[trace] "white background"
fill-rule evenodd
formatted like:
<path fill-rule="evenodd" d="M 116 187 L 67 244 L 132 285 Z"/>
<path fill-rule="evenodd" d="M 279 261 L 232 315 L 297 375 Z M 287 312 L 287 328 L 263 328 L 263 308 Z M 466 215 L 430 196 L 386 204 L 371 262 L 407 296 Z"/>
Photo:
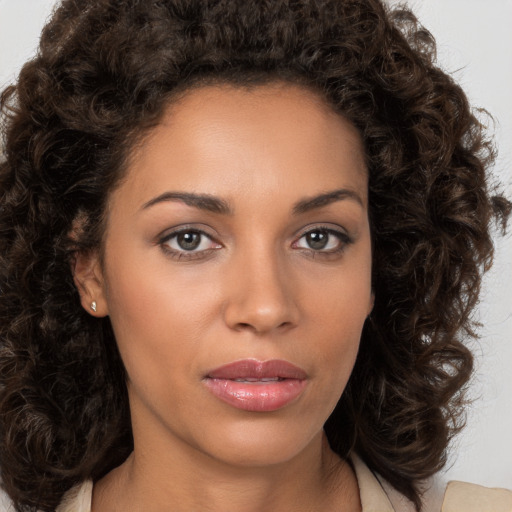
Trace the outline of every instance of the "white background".
<path fill-rule="evenodd" d="M 446 479 L 460 479 L 489 486 L 512 487 L 512 235 L 498 239 L 495 265 L 487 277 L 478 314 L 483 325 L 481 340 L 472 346 L 477 355 L 477 370 L 471 388 L 471 395 L 476 399 L 469 411 L 467 428 L 452 447 L 449 464 L 445 472 Z M 484 107 L 494 116 L 496 123 L 494 129 L 499 150 L 496 172 L 507 191 L 507 196 L 512 197 L 512 0 L 410 0 L 409 4 L 422 22 L 436 37 L 438 44 L 438 60 L 443 68 L 453 74 L 466 90 L 473 105 Z M 0 88 L 14 79 L 22 63 L 34 53 L 40 31 L 56 0 L 0 0 Z"/>

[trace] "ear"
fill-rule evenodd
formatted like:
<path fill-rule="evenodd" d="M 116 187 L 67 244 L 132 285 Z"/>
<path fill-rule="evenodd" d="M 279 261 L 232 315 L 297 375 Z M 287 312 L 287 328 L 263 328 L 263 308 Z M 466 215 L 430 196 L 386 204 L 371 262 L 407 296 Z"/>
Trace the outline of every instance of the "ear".
<path fill-rule="evenodd" d="M 91 251 L 87 252 L 77 252 L 72 262 L 72 272 L 75 285 L 80 295 L 82 307 L 91 315 L 97 317 L 103 317 L 108 315 L 108 308 L 105 291 L 105 282 L 100 258 L 97 251 Z"/>

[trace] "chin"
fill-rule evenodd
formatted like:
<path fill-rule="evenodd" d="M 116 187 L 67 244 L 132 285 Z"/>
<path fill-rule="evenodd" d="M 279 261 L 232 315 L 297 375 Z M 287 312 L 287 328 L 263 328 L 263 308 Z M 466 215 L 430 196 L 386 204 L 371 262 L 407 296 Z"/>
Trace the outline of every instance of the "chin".
<path fill-rule="evenodd" d="M 212 439 L 211 435 L 202 441 L 209 441 L 209 447 L 203 446 L 203 450 L 216 459 L 230 465 L 241 468 L 260 467 L 282 464 L 291 460 L 307 450 L 308 446 L 321 442 L 323 431 L 321 426 L 315 429 L 303 429 L 304 424 L 291 426 L 282 425 L 277 428 L 271 422 L 259 421 L 254 423 L 248 422 L 223 430 L 224 432 Z"/>

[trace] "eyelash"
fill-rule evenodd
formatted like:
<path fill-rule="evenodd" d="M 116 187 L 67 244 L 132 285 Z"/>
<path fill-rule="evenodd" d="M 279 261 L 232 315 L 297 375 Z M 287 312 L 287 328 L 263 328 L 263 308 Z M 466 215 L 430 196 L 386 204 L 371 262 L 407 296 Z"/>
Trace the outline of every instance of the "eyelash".
<path fill-rule="evenodd" d="M 190 261 L 193 260 L 203 258 L 212 252 L 222 247 L 213 239 L 211 235 L 200 229 L 185 226 L 167 234 L 160 239 L 158 243 L 164 252 L 173 259 Z M 167 244 L 172 240 L 177 238 L 181 234 L 188 234 L 187 233 L 196 234 L 207 238 L 220 247 L 205 249 L 201 251 L 191 251 L 172 249 Z"/>
<path fill-rule="evenodd" d="M 323 257 L 324 258 L 335 257 L 343 253 L 349 245 L 353 243 L 354 240 L 347 233 L 331 228 L 331 227 L 319 225 L 320 226 L 315 226 L 304 231 L 292 245 L 294 246 L 307 235 L 315 232 L 319 232 L 333 236 L 338 239 L 338 247 L 326 250 L 317 250 L 310 248 L 301 248 L 297 247 L 297 249 L 303 251 L 313 258 Z"/>
<path fill-rule="evenodd" d="M 212 236 L 200 229 L 185 226 L 185 227 L 175 230 L 159 239 L 158 243 L 164 252 L 170 257 L 179 261 L 189 261 L 204 258 L 216 250 L 222 247 Z M 347 246 L 353 243 L 353 239 L 343 231 L 339 231 L 329 227 L 320 225 L 308 229 L 302 233 L 291 246 L 307 254 L 313 258 L 321 257 L 328 258 L 341 254 L 345 250 Z M 170 248 L 168 244 L 170 241 L 175 239 L 181 234 L 187 234 L 187 233 L 200 235 L 205 237 L 218 246 L 198 251 L 188 251 L 183 249 L 179 250 Z M 315 232 L 319 232 L 337 237 L 340 245 L 334 249 L 326 250 L 307 248 L 294 247 L 301 240 L 306 236 Z"/>

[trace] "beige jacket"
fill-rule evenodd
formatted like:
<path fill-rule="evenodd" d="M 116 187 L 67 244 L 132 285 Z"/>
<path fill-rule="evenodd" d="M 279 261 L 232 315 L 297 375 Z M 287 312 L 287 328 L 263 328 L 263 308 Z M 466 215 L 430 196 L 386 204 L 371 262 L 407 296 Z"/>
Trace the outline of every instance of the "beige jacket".
<path fill-rule="evenodd" d="M 512 512 L 512 491 L 504 489 L 492 489 L 473 484 L 458 482 L 450 482 L 444 492 L 432 485 L 425 491 L 423 512 Z M 358 482 L 362 507 L 362 512 L 415 512 L 413 504 L 381 478 L 373 473 L 360 458 L 355 455 L 351 458 Z M 91 512 L 92 482 L 87 481 L 68 492 L 56 512 Z"/>
<path fill-rule="evenodd" d="M 422 512 L 512 512 L 512 491 L 505 489 L 493 489 L 469 483 L 453 481 L 448 484 L 446 488 L 442 487 L 434 480 L 424 486 L 423 505 Z M 359 457 L 352 455 L 352 461 L 358 482 L 363 512 L 416 512 L 413 504 L 383 479 L 373 473 Z"/>

